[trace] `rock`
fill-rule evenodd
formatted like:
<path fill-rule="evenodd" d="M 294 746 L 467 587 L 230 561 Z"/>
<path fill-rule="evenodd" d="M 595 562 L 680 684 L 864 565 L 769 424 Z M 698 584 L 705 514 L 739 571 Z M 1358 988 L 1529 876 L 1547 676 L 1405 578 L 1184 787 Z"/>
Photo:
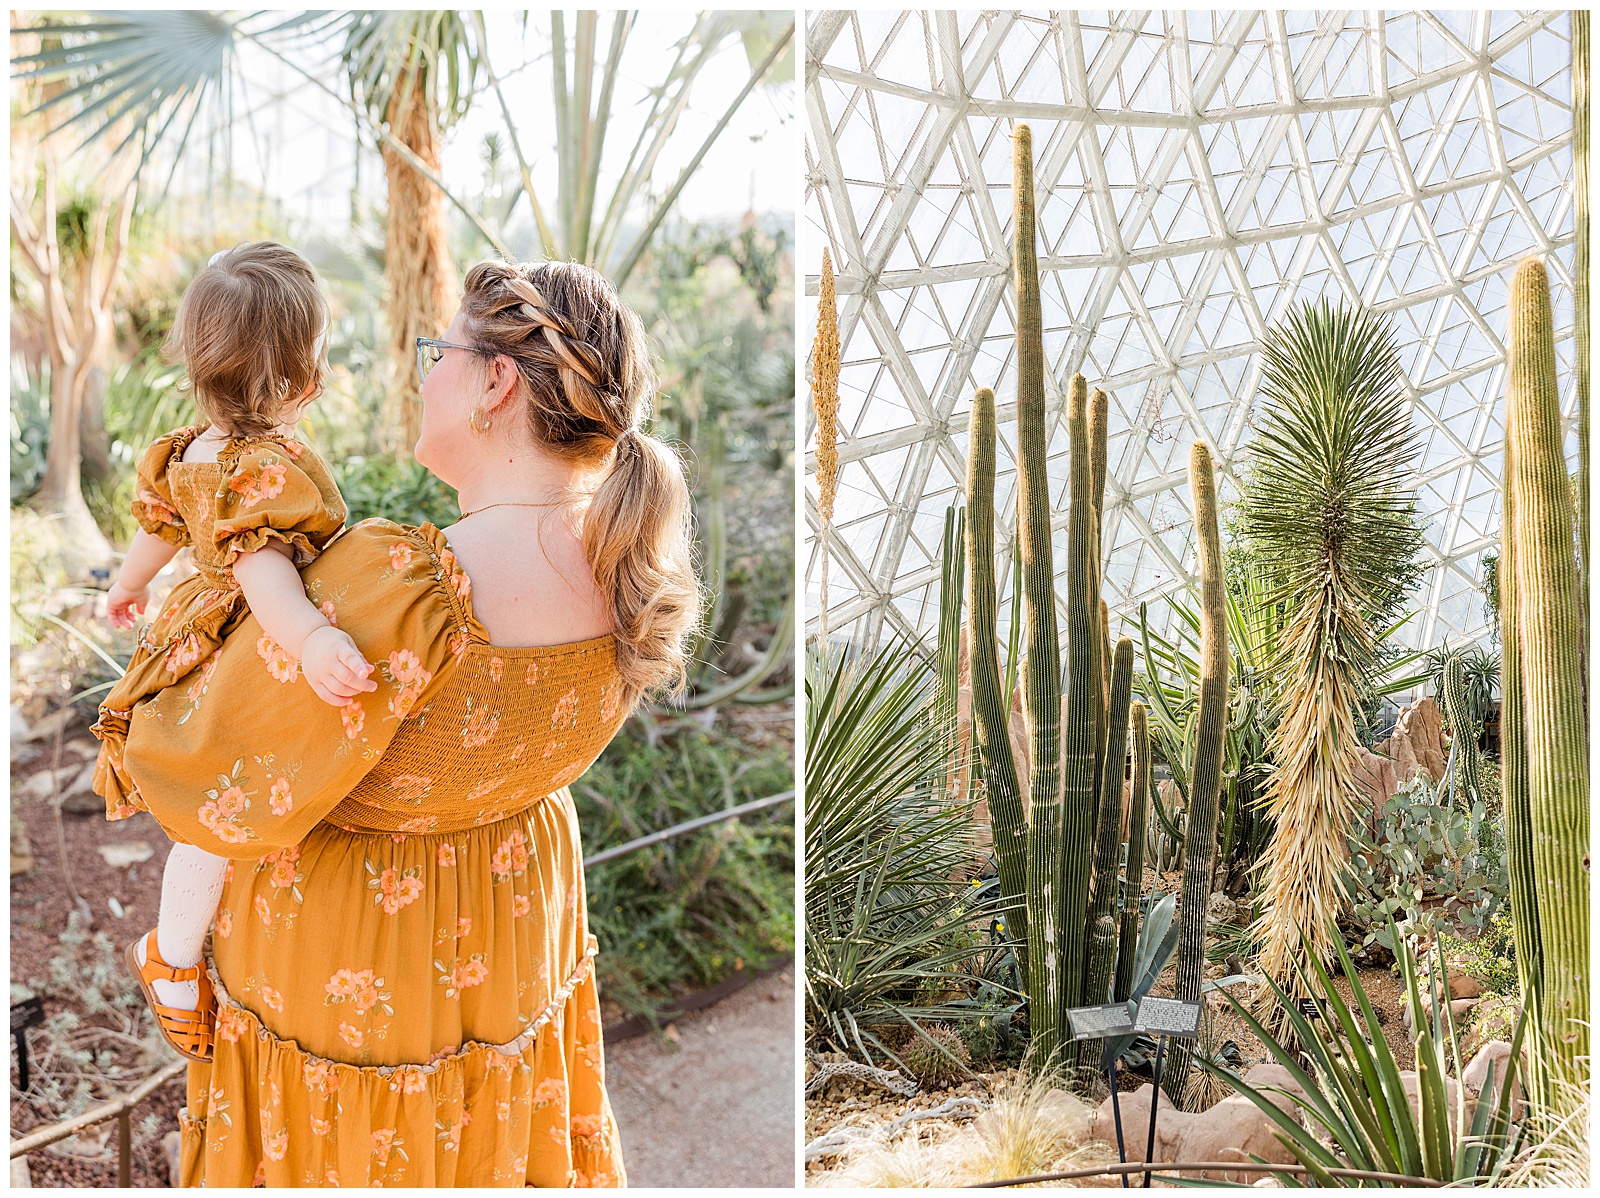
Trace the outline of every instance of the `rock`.
<path fill-rule="evenodd" d="M 1511 1044 L 1503 1040 L 1490 1040 L 1480 1048 L 1462 1072 L 1462 1085 L 1477 1099 L 1485 1098 L 1493 1103 L 1498 1100 L 1510 1062 Z M 1524 1115 L 1523 1100 L 1520 1082 L 1513 1082 L 1512 1095 L 1512 1116 L 1519 1121 Z M 1482 1094 L 1488 1078 L 1491 1064 L 1494 1070 L 1493 1093 L 1487 1097 Z"/>
<path fill-rule="evenodd" d="M 13 787 L 12 796 L 36 800 L 48 800 L 55 790 L 65 790 L 70 781 L 78 772 L 78 767 L 74 765 L 53 771 L 47 768 L 37 772 L 21 783 Z"/>
<path fill-rule="evenodd" d="M 169 1168 L 169 1186 L 175 1187 L 179 1186 L 181 1163 L 181 1133 L 177 1131 L 171 1131 L 164 1136 L 162 1142 L 163 1151 Z"/>
<path fill-rule="evenodd" d="M 1176 1161 L 1237 1161 L 1246 1165 L 1257 1155 L 1268 1164 L 1294 1164 L 1296 1159 L 1274 1134 L 1276 1124 L 1244 1095 L 1232 1095 L 1204 1111 L 1194 1115 L 1183 1128 L 1175 1143 Z M 1252 1182 L 1256 1173 L 1235 1173 L 1224 1170 L 1184 1171 L 1185 1176 L 1217 1181 Z"/>
<path fill-rule="evenodd" d="M 1172 1154 L 1180 1134 L 1196 1116 L 1176 1109 L 1164 1095 L 1157 1108 L 1154 1154 L 1147 1158 L 1146 1153 L 1148 1142 L 1153 1085 L 1145 1084 L 1135 1091 L 1118 1095 L 1127 1162 L 1142 1162 L 1149 1159 L 1159 1163 L 1181 1159 Z M 1116 1142 L 1115 1113 L 1110 1096 L 1096 1108 L 1090 1123 L 1089 1136 L 1114 1146 Z"/>
<path fill-rule="evenodd" d="M 1307 1096 L 1307 1092 L 1285 1066 L 1271 1062 L 1256 1065 L 1243 1074 L 1243 1080 L 1253 1088 L 1261 1092 L 1280 1109 L 1298 1120 L 1301 1108 L 1289 1095 Z M 1289 1092 L 1285 1094 L 1270 1092 L 1268 1087 Z"/>
<path fill-rule="evenodd" d="M 1356 786 L 1365 793 L 1372 804 L 1368 822 L 1369 835 L 1376 835 L 1375 816 L 1397 789 L 1394 761 L 1364 748 L 1357 748 Z"/>
<path fill-rule="evenodd" d="M 1400 1071 L 1400 1078 L 1414 1117 L 1418 1117 L 1420 1085 L 1416 1071 L 1412 1070 Z M 1462 1087 L 1455 1079 L 1445 1078 L 1446 1097 L 1450 1112 L 1454 1112 L 1459 1095 L 1462 1091 Z M 1466 1093 L 1465 1116 L 1469 1124 L 1473 1116 L 1474 1104 L 1469 1091 Z"/>
<path fill-rule="evenodd" d="M 103 816 L 105 811 L 105 800 L 93 792 L 93 781 L 95 773 L 95 761 L 85 763 L 63 790 L 60 804 L 63 812 L 71 815 Z"/>
<path fill-rule="evenodd" d="M 34 861 L 26 829 L 22 822 L 13 817 L 10 840 L 10 876 L 15 877 L 26 874 L 32 870 Z"/>
<path fill-rule="evenodd" d="M 97 846 L 97 852 L 109 865 L 119 868 L 125 868 L 147 860 L 153 856 L 154 850 L 148 842 L 138 841 L 103 844 Z"/>
<path fill-rule="evenodd" d="M 1479 980 L 1461 971 L 1452 971 L 1448 976 L 1447 984 L 1450 998 L 1454 1000 L 1471 998 L 1475 999 L 1481 997 L 1483 993 L 1483 985 Z"/>
<path fill-rule="evenodd" d="M 1236 924 L 1238 916 L 1236 904 L 1223 892 L 1214 892 L 1209 897 L 1207 905 L 1207 925 Z"/>
<path fill-rule="evenodd" d="M 20 708 L 13 703 L 9 709 L 9 736 L 13 744 L 29 739 L 29 725 Z"/>
<path fill-rule="evenodd" d="M 1375 747 L 1378 755 L 1392 758 L 1396 782 L 1404 784 L 1422 772 L 1435 785 L 1445 777 L 1447 759 L 1439 708 L 1431 696 L 1419 700 L 1401 711 L 1391 736 Z"/>
<path fill-rule="evenodd" d="M 69 705 L 46 715 L 29 729 L 24 739 L 31 742 L 39 742 L 55 735 L 58 730 L 64 732 L 82 721 L 77 709 Z"/>

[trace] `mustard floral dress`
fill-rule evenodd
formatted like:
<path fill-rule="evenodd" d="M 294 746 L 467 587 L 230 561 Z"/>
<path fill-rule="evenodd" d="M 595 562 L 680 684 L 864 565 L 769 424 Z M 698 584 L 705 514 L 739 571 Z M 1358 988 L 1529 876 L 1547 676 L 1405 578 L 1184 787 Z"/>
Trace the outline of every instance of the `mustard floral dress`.
<path fill-rule="evenodd" d="M 567 788 L 597 757 L 627 715 L 612 637 L 546 648 L 495 647 L 472 612 L 469 583 L 439 530 L 370 520 L 348 529 L 303 573 L 310 596 L 374 663 L 377 688 L 340 709 L 321 702 L 247 615 L 220 648 L 131 712 L 124 764 L 149 809 L 170 836 L 231 858 L 208 961 L 219 1002 L 214 1061 L 189 1066 L 187 1106 L 182 1113 L 182 1185 L 607 1186 L 625 1183 L 618 1136 L 604 1087 L 601 1028 L 575 812 Z"/>
<path fill-rule="evenodd" d="M 122 819 L 146 808 L 123 763 L 129 716 L 135 704 L 171 686 L 214 653 L 247 612 L 247 601 L 233 576 L 232 565 L 240 554 L 260 550 L 273 540 L 288 546 L 297 567 L 308 565 L 343 526 L 348 512 L 326 464 L 313 450 L 296 440 L 274 436 L 230 440 L 212 462 L 183 462 L 182 454 L 207 425 L 179 429 L 153 443 L 139 463 L 132 512 L 142 529 L 177 547 L 191 546 L 196 573 L 174 587 L 161 611 L 140 630 L 138 646 L 125 674 L 104 700 L 94 732 L 103 740 L 95 772 L 95 791 L 106 798 L 108 819 Z M 280 651 L 280 670 L 298 668 Z"/>

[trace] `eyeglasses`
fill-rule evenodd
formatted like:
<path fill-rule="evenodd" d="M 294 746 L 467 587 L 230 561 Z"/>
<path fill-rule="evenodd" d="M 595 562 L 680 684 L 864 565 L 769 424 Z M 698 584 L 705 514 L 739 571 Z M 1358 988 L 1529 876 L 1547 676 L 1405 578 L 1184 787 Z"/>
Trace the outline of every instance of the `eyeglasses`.
<path fill-rule="evenodd" d="M 433 368 L 442 358 L 442 350 L 453 348 L 476 353 L 484 352 L 476 347 L 456 344 L 440 340 L 418 337 L 415 339 L 416 353 L 416 365 L 419 384 L 424 381 Z"/>

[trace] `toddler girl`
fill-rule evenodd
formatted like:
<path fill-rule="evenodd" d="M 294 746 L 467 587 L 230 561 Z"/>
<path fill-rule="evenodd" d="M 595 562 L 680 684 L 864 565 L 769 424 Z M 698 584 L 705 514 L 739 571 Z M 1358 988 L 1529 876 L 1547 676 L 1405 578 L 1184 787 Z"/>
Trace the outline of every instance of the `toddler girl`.
<path fill-rule="evenodd" d="M 334 627 L 331 604 L 313 606 L 298 574 L 342 528 L 347 511 L 323 459 L 293 437 L 301 413 L 321 389 L 327 309 L 310 263 L 282 245 L 258 241 L 216 254 L 181 299 L 168 349 L 184 365 L 195 406 L 207 423 L 174 431 L 151 446 L 140 462 L 132 511 L 140 527 L 107 598 L 110 624 L 130 628 L 149 603 L 149 583 L 183 546 L 192 546 L 196 574 L 175 586 L 161 612 L 143 629 L 127 671 L 105 700 L 94 730 L 103 742 L 94 779 L 112 820 L 147 809 L 123 760 L 129 721 L 139 717 L 138 702 L 180 682 L 194 701 L 205 692 L 214 655 L 228 634 L 252 613 L 264 629 L 256 648 L 272 676 L 282 682 L 305 681 L 320 699 L 339 707 L 377 685 L 367 679 L 372 669 L 350 636 Z M 210 1060 L 215 1001 L 201 958 L 203 942 L 219 902 L 228 860 L 200 846 L 176 843 L 166 863 L 158 927 L 128 947 L 128 959 L 169 1043 L 190 1059 Z M 286 795 L 250 795 L 224 783 L 213 796 L 211 827 L 220 848 L 249 839 L 248 826 L 236 818 L 253 804 L 287 805 Z"/>

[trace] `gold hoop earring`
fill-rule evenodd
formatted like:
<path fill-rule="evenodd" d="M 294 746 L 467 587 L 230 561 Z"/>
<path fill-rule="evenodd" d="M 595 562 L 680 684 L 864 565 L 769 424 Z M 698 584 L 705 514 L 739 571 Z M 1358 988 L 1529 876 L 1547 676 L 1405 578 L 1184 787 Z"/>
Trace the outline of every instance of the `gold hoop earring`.
<path fill-rule="evenodd" d="M 477 436 L 486 435 L 490 430 L 491 420 L 487 413 L 484 413 L 482 427 L 479 426 L 478 419 L 480 409 L 472 409 L 469 413 L 468 423 L 470 432 Z"/>

